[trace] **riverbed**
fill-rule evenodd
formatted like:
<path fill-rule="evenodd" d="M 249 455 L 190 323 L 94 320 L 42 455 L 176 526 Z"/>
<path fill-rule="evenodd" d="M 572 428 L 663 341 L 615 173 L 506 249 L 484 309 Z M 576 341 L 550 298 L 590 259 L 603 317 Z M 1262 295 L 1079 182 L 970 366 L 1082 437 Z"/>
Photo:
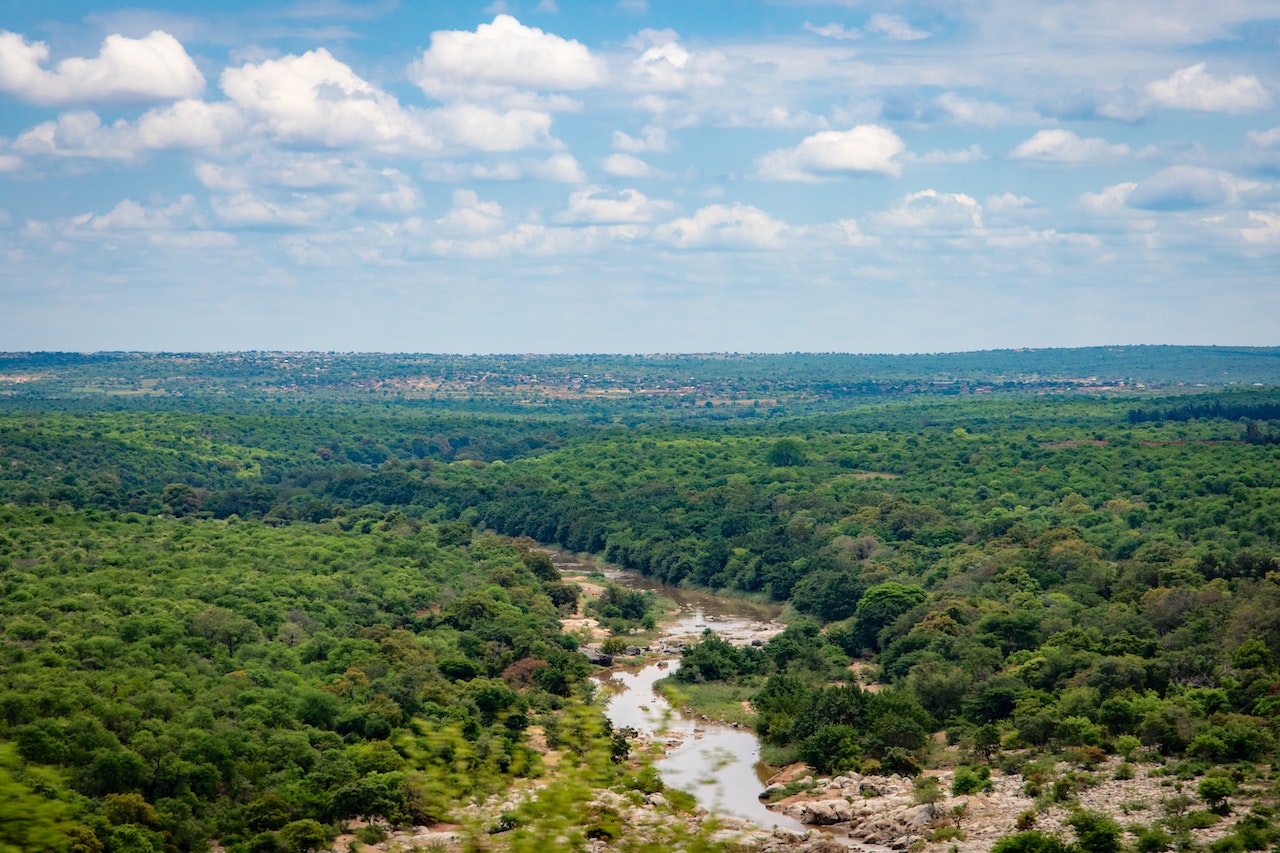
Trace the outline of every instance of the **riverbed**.
<path fill-rule="evenodd" d="M 759 742 L 751 730 L 695 719 L 672 707 L 653 685 L 679 669 L 679 657 L 673 656 L 635 666 L 618 666 L 596 680 L 607 699 L 606 714 L 616 728 L 630 727 L 641 733 L 643 741 L 661 745 L 665 754 L 654 764 L 667 785 L 692 793 L 705 808 L 744 819 L 766 828 L 777 826 L 802 831 L 810 829 L 794 819 L 768 810 L 758 797 L 774 770 L 761 760 Z M 708 628 L 735 645 L 763 642 L 785 629 L 777 620 L 782 608 L 778 605 L 744 600 L 662 584 L 634 573 L 580 562 L 561 553 L 551 554 L 564 571 L 588 573 L 598 569 L 615 582 L 631 588 L 649 589 L 676 603 L 678 609 L 663 619 L 654 648 L 676 649 L 694 642 Z"/>

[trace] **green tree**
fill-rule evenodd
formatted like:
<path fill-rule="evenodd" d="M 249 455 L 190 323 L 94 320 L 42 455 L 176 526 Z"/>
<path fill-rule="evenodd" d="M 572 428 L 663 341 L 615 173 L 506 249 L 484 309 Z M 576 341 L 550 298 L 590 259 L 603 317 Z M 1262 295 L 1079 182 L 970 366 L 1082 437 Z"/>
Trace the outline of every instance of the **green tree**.
<path fill-rule="evenodd" d="M 853 624 L 853 637 L 858 647 L 878 650 L 880 646 L 878 636 L 881 630 L 892 623 L 900 616 L 926 600 L 928 594 L 920 587 L 891 581 L 868 588 L 857 604 Z"/>
<path fill-rule="evenodd" d="M 778 467 L 789 467 L 805 464 L 805 454 L 802 446 L 794 439 L 785 438 L 777 441 L 772 445 L 767 455 L 768 464 Z"/>
<path fill-rule="evenodd" d="M 324 847 L 329 843 L 331 836 L 326 827 L 315 820 L 307 818 L 291 822 L 280 829 L 279 836 L 281 841 L 291 853 L 312 853 Z"/>
<path fill-rule="evenodd" d="M 1226 776 L 1206 776 L 1197 784 L 1197 794 L 1214 813 L 1225 813 L 1229 810 L 1228 799 L 1235 793 L 1236 787 L 1232 779 Z"/>

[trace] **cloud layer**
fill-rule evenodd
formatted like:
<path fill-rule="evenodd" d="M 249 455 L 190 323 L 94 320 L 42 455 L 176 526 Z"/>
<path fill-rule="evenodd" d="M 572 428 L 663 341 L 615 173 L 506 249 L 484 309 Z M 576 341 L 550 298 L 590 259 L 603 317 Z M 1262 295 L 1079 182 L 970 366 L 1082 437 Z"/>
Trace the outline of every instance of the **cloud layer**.
<path fill-rule="evenodd" d="M 1123 307 L 1158 285 L 1163 296 L 1142 334 L 1189 342 L 1188 334 L 1275 336 L 1261 318 L 1280 315 L 1273 274 L 1280 262 L 1280 116 L 1273 50 L 1256 37 L 1275 17 L 1265 0 L 1212 4 L 958 4 L 913 0 L 877 10 L 854 4 L 742 3 L 734 20 L 649 5 L 494 4 L 486 15 L 419 4 L 309 4 L 230 17 L 213 6 L 157 0 L 156 8 L 104 7 L 83 21 L 17 8 L 0 36 L 0 104 L 0 335 L 13 346 L 92 348 L 98 326 L 146 336 L 129 309 L 163 304 L 166 318 L 207 317 L 209 342 L 266 299 L 305 329 L 323 329 L 335 346 L 446 348 L 476 316 L 488 316 L 498 348 L 580 349 L 582 328 L 598 329 L 602 348 L 652 348 L 926 349 L 1119 341 L 1132 327 L 1065 322 L 1081 301 Z M 1201 287 L 1211 276 L 1217 291 L 1250 311 L 1205 308 Z M 364 309 L 380 318 L 356 339 L 342 336 Z M 223 346 L 290 344 L 226 337 Z M 876 338 L 852 337 L 874 315 Z M 1002 327 L 972 306 L 983 305 L 1009 320 Z M 559 321 L 546 306 L 558 305 L 577 322 Z"/>

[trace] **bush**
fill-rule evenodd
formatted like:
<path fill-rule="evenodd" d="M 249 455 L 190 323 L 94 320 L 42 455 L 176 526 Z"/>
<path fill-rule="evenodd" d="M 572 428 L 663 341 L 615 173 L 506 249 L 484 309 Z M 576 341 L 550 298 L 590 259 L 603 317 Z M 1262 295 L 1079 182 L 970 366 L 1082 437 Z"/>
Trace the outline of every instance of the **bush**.
<path fill-rule="evenodd" d="M 799 747 L 799 758 L 817 772 L 824 775 L 856 770 L 859 766 L 860 752 L 857 742 L 858 731 L 849 725 L 826 725 L 818 729 L 814 734 L 802 741 Z"/>
<path fill-rule="evenodd" d="M 991 791 L 994 787 L 989 778 L 989 771 L 984 775 L 981 771 L 977 772 L 968 767 L 959 767 L 955 772 L 951 788 L 952 794 L 958 796 Z"/>
<path fill-rule="evenodd" d="M 1067 853 L 1068 848 L 1058 836 L 1035 830 L 1031 830 L 1011 835 L 999 840 L 992 848 L 991 853 Z"/>

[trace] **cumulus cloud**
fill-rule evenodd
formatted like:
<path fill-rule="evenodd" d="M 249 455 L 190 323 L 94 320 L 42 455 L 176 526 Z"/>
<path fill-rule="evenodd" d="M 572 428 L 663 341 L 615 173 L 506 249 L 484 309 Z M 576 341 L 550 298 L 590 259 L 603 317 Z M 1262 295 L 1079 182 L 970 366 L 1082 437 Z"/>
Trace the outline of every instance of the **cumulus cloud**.
<path fill-rule="evenodd" d="M 552 123 L 551 116 L 541 111 L 518 109 L 503 111 L 477 104 L 453 104 L 430 112 L 430 124 L 442 138 L 455 145 L 482 151 L 511 151 L 551 144 L 550 128 Z"/>
<path fill-rule="evenodd" d="M 515 89 L 536 89 L 566 91 L 586 89 L 604 82 L 606 75 L 605 64 L 579 42 L 565 39 L 537 28 L 524 26 L 514 17 L 501 13 L 489 24 L 480 24 L 475 31 L 439 31 L 432 33 L 430 46 L 410 68 L 410 78 L 428 95 L 445 101 L 460 96 L 471 98 L 500 97 Z"/>
<path fill-rule="evenodd" d="M 589 187 L 570 195 L 568 208 L 556 215 L 555 221 L 564 224 L 600 224 L 649 223 L 672 209 L 673 205 L 670 201 L 649 199 L 637 190 L 629 189 L 613 194 L 601 187 Z"/>
<path fill-rule="evenodd" d="M 663 128 L 653 125 L 649 125 L 642 129 L 640 137 L 633 137 L 622 131 L 613 131 L 613 147 L 620 151 L 632 154 L 636 154 L 648 152 L 666 152 L 668 148 L 666 132 Z"/>
<path fill-rule="evenodd" d="M 159 100 L 191 97 L 203 91 L 205 80 L 181 44 L 170 34 L 157 30 L 138 40 L 113 34 L 104 39 L 97 58 L 74 57 L 63 60 L 52 70 L 41 67 L 49 60 L 49 46 L 42 42 L 27 43 L 21 34 L 0 31 L 0 89 L 30 103 L 49 105 L 78 103 Z"/>
<path fill-rule="evenodd" d="M 336 208 L 335 201 L 320 195 L 296 193 L 285 199 L 268 198 L 251 191 L 245 191 L 226 198 L 212 198 L 210 204 L 217 218 L 228 227 L 252 227 L 275 226 L 301 227 L 312 226 L 330 219 Z"/>
<path fill-rule="evenodd" d="M 1051 163 L 1078 164 L 1118 158 L 1130 154 L 1130 147 L 1122 144 L 1113 144 L 1102 138 L 1082 138 L 1070 131 L 1061 129 L 1046 129 L 1038 132 L 1014 148 L 1009 155 L 1013 159 L 1033 160 Z"/>
<path fill-rule="evenodd" d="M 76 216 L 67 221 L 62 229 L 63 233 L 70 234 L 103 233 L 107 232 L 171 230 L 201 224 L 199 206 L 194 196 L 187 194 L 170 204 L 162 207 L 148 207 L 132 199 L 124 199 L 105 214 L 87 213 Z"/>
<path fill-rule="evenodd" d="M 245 121 L 237 109 L 226 103 L 209 104 L 198 100 L 187 99 L 165 107 L 154 108 L 146 112 L 134 123 L 120 119 L 107 126 L 93 111 L 69 111 L 24 131 L 13 144 L 13 150 L 32 156 L 96 158 L 130 160 L 149 151 L 169 149 L 218 149 L 228 146 L 244 132 Z"/>
<path fill-rule="evenodd" d="M 777 149 L 756 160 L 758 175 L 764 179 L 814 182 L 842 174 L 875 173 L 898 175 L 901 171 L 901 164 L 895 159 L 906 150 L 901 139 L 889 129 L 876 125 L 859 125 L 848 131 L 823 131 L 807 137 L 795 148 Z"/>
<path fill-rule="evenodd" d="M 906 195 L 898 205 L 878 216 L 881 222 L 892 227 L 915 230 L 936 231 L 979 230 L 983 228 L 981 205 L 973 198 L 965 194 L 949 193 L 940 193 L 932 188 Z"/>
<path fill-rule="evenodd" d="M 1205 63 L 1199 63 L 1176 71 L 1167 79 L 1150 82 L 1145 89 L 1148 98 L 1156 104 L 1177 109 L 1214 112 L 1241 113 L 1264 109 L 1270 105 L 1271 99 L 1257 78 L 1249 75 L 1239 75 L 1229 78 L 1216 77 L 1207 72 Z"/>
<path fill-rule="evenodd" d="M 716 204 L 698 209 L 692 217 L 679 218 L 655 228 L 654 235 L 656 239 L 682 249 L 710 248 L 743 249 L 778 249 L 783 247 L 788 226 L 753 206 L 738 203 L 731 205 Z"/>
<path fill-rule="evenodd" d="M 1083 193 L 1080 198 L 1081 205 L 1086 210 L 1095 214 L 1114 214 L 1124 209 L 1127 204 L 1129 197 L 1138 186 L 1137 182 L 1124 182 L 1105 188 L 1099 193 Z"/>
<path fill-rule="evenodd" d="M 453 193 L 452 208 L 442 217 L 435 222 L 446 234 L 457 237 L 468 237 L 472 238 L 486 236 L 502 230 L 507 226 L 503 210 L 499 203 L 491 201 L 481 201 L 475 191 L 467 189 L 459 189 Z"/>
<path fill-rule="evenodd" d="M 1240 180 L 1224 171 L 1192 166 L 1180 165 L 1164 169 L 1144 180 L 1128 195 L 1127 204 L 1133 208 L 1155 211 L 1177 211 L 1213 207 L 1237 201 L 1240 193 L 1259 185 Z"/>
<path fill-rule="evenodd" d="M 630 154 L 617 153 L 602 159 L 601 166 L 605 172 L 616 177 L 646 177 L 654 175 L 656 171 L 650 164 Z"/>
<path fill-rule="evenodd" d="M 254 122 L 258 122 L 272 136 L 287 143 L 320 144 L 332 147 L 373 147 L 385 150 L 438 150 L 442 143 L 432 135 L 421 116 L 402 108 L 395 98 L 360 78 L 351 68 L 333 57 L 326 49 L 321 49 L 226 69 L 221 76 L 221 88 Z"/>
<path fill-rule="evenodd" d="M 727 67 L 726 57 L 718 51 L 689 52 L 679 42 L 679 36 L 672 30 L 657 30 L 647 29 L 628 40 L 627 45 L 641 54 L 628 65 L 627 78 L 629 87 L 637 90 L 659 92 L 675 92 L 693 88 L 719 88 L 724 84 Z"/>
<path fill-rule="evenodd" d="M 540 180 L 558 183 L 583 183 L 588 179 L 577 160 L 571 154 L 561 153 L 544 160 L 531 163 L 527 170 L 530 176 Z"/>
<path fill-rule="evenodd" d="M 1021 196 L 1008 192 L 998 195 L 992 195 L 985 198 L 984 209 L 995 214 L 1014 214 L 1030 209 L 1034 203 L 1029 197 Z"/>

